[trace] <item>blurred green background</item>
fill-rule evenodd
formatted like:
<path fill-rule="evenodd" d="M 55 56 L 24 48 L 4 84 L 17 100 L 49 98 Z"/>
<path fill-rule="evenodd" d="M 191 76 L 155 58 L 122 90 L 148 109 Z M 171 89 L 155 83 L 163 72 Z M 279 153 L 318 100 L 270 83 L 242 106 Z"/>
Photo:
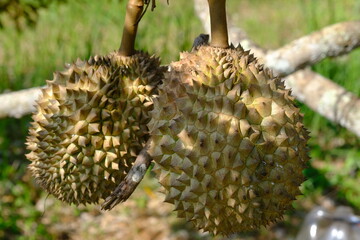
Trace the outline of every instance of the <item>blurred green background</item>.
<path fill-rule="evenodd" d="M 63 69 L 64 63 L 72 62 L 78 58 L 85 59 L 92 55 L 102 55 L 119 48 L 126 1 L 112 0 L 1 0 L 0 5 L 0 93 L 44 85 L 46 79 L 51 79 L 53 71 Z M 32 178 L 26 170 L 28 163 L 24 156 L 26 152 L 24 143 L 31 117 L 27 116 L 20 119 L 0 119 L 0 239 L 113 239 L 112 232 L 104 227 L 86 225 L 88 218 L 93 219 L 105 215 L 96 207 L 68 207 L 49 196 L 35 185 Z M 244 236 L 253 239 L 269 239 L 277 237 L 273 233 L 280 225 L 289 237 L 297 232 L 301 219 L 308 210 L 327 199 L 337 204 L 350 205 L 358 214 L 360 209 L 360 143 L 359 138 L 339 126 L 328 121 L 299 102 L 305 117 L 305 123 L 311 132 L 310 146 L 312 159 L 305 173 L 308 179 L 302 186 L 304 194 L 294 204 L 295 210 L 289 212 L 283 223 Z M 292 40 L 328 25 L 341 21 L 358 20 L 360 12 L 360 0 L 228 0 L 228 9 L 236 25 L 244 29 L 254 41 L 266 48 L 277 48 Z M 194 12 L 192 1 L 170 0 L 169 6 L 163 1 L 158 0 L 158 5 L 154 12 L 148 11 L 141 22 L 136 47 L 159 55 L 165 64 L 177 59 L 180 51 L 190 50 L 194 38 L 203 31 L 202 26 Z M 199 234 L 181 220 L 176 220 L 169 206 L 162 204 L 157 192 L 159 186 L 149 173 L 139 189 L 124 207 L 118 207 L 116 214 L 124 215 L 125 226 L 135 228 L 124 239 L 139 239 L 135 237 L 144 234 L 143 239 L 211 239 L 207 234 Z M 360 97 L 360 51 L 356 50 L 349 55 L 323 61 L 313 66 L 313 70 L 331 79 Z M 135 227 L 150 224 L 145 221 L 150 219 L 163 226 L 153 235 L 143 227 Z M 157 204 L 165 210 L 151 210 L 151 206 Z M 95 230 L 89 234 L 89 228 Z"/>

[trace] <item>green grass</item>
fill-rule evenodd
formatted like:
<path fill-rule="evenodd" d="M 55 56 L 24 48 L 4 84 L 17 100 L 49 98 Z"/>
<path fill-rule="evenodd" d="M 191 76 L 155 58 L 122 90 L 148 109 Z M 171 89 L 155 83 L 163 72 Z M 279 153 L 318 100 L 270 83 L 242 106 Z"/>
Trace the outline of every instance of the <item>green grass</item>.
<path fill-rule="evenodd" d="M 25 165 L 19 165 L 15 163 L 11 165 L 4 164 L 0 164 L 1 169 L 0 180 L 1 189 L 0 190 L 0 210 L 1 214 L 0 221 L 0 239 L 31 239 L 35 240 L 42 239 L 49 239 L 50 237 L 44 225 L 38 222 L 41 217 L 41 213 L 36 208 L 35 204 L 40 192 L 34 188 L 31 183 L 29 174 L 25 174 Z"/>
<path fill-rule="evenodd" d="M 85 59 L 92 55 L 102 55 L 117 49 L 120 43 L 125 6 L 125 1 L 111 0 L 97 1 L 74 0 L 63 4 L 53 3 L 46 9 L 40 9 L 37 25 L 24 28 L 20 33 L 10 21 L 4 21 L 5 25 L 0 31 L 0 92 L 16 90 L 45 84 L 45 79 L 51 79 L 54 71 L 63 69 L 64 63 L 73 61 L 78 58 Z M 356 0 L 271 0 L 228 1 L 228 8 L 236 24 L 244 29 L 254 41 L 267 48 L 277 48 L 297 38 L 330 24 L 342 21 L 359 19 L 360 2 Z M 43 235 L 46 240 L 48 237 L 43 225 L 33 226 L 34 222 L 42 216 L 33 206 L 40 192 L 32 187 L 30 177 L 24 178 L 26 164 L 24 144 L 30 116 L 19 119 L 0 119 L 0 186 L 4 186 L 0 191 L 0 212 L 7 210 L 6 218 L 0 218 L 0 240 L 3 236 L 17 240 L 21 234 L 26 237 Z M 313 134 L 310 142 L 312 161 L 312 167 L 305 172 L 309 179 L 304 186 L 306 195 L 319 190 L 324 191 L 334 188 L 338 193 L 338 199 L 344 200 L 360 209 L 357 187 L 360 177 L 357 171 L 360 145 L 359 139 L 341 127 L 328 121 L 299 102 L 305 117 L 304 122 Z M 148 10 L 140 24 L 136 48 L 159 55 L 165 64 L 178 59 L 179 51 L 190 50 L 194 37 L 203 32 L 202 26 L 194 13 L 191 1 L 170 0 L 170 6 L 166 5 L 166 0 L 158 1 L 158 5 L 154 12 Z M 313 70 L 333 80 L 360 97 L 360 51 L 357 50 L 346 56 L 333 59 L 327 59 L 313 66 Z M 13 196 L 17 200 L 13 202 L 1 201 L 4 196 Z M 331 166 L 338 162 L 344 167 L 340 170 Z"/>
<path fill-rule="evenodd" d="M 15 90 L 44 84 L 45 80 L 52 78 L 52 71 L 63 69 L 64 63 L 73 61 L 78 58 L 85 59 L 92 55 L 102 55 L 117 49 L 120 44 L 121 35 L 123 24 L 125 5 L 125 1 L 112 0 L 102 1 L 82 1 L 76 0 L 62 5 L 54 4 L 50 5 L 48 9 L 40 10 L 38 24 L 33 28 L 28 28 L 21 32 L 17 32 L 12 26 L 5 27 L 0 33 L 0 75 L 2 80 L 0 84 L 0 92 L 6 89 Z M 190 50 L 193 40 L 201 31 L 201 26 L 193 12 L 191 5 L 183 5 L 174 1 L 171 7 L 160 3 L 154 12 L 148 11 L 141 22 L 136 46 L 138 49 L 145 50 L 158 55 L 162 58 L 165 64 L 177 58 L 179 50 Z"/>
<path fill-rule="evenodd" d="M 359 20 L 358 13 L 360 10 L 360 2 L 355 0 L 345 0 L 341 1 L 333 0 L 274 0 L 270 1 L 262 0 L 243 0 L 239 1 L 228 1 L 228 10 L 233 16 L 233 20 L 236 25 L 242 27 L 254 41 L 266 48 L 277 48 L 297 38 L 331 24 L 342 21 Z"/>

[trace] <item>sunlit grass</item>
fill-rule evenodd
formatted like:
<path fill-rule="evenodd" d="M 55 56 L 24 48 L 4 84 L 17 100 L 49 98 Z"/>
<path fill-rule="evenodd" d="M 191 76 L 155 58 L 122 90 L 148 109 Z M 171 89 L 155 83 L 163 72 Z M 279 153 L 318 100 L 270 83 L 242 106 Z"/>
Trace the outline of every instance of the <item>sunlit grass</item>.
<path fill-rule="evenodd" d="M 6 89 L 15 90 L 44 84 L 46 79 L 51 79 L 53 71 L 63 69 L 64 63 L 73 61 L 78 58 L 85 59 L 92 55 L 102 55 L 119 48 L 122 31 L 125 7 L 125 1 L 110 0 L 106 1 L 81 1 L 77 0 L 60 5 L 54 4 L 48 9 L 40 11 L 39 20 L 35 28 L 28 28 L 21 32 L 17 32 L 12 26 L 6 27 L 0 32 L 0 92 Z M 182 4 L 174 0 L 169 7 L 162 1 L 152 13 L 149 9 L 140 23 L 138 38 L 136 44 L 138 50 L 145 50 L 158 55 L 167 63 L 178 58 L 179 51 L 190 50 L 193 40 L 201 31 L 201 26 L 192 9 L 192 4 Z"/>

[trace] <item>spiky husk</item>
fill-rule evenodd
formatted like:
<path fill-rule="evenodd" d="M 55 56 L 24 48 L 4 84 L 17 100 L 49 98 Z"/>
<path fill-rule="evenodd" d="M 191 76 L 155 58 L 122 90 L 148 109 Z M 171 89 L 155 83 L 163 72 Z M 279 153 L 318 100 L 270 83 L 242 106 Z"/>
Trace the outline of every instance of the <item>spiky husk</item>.
<path fill-rule="evenodd" d="M 31 152 L 26 156 L 32 162 L 29 167 L 39 185 L 58 198 L 63 201 L 76 204 L 96 203 L 101 199 L 105 199 L 122 180 L 130 169 L 137 155 L 143 147 L 149 136 L 146 125 L 149 121 L 149 112 L 153 107 L 151 96 L 156 93 L 156 87 L 162 79 L 164 70 L 160 65 L 159 59 L 141 52 L 129 57 L 120 56 L 116 51 L 104 57 L 95 56 L 86 61 L 77 60 L 74 64 L 69 65 L 65 71 L 54 73 L 54 79 L 48 82 L 46 88 L 42 89 L 42 95 L 37 102 L 37 111 L 33 116 L 33 120 L 27 140 L 28 148 Z"/>
<path fill-rule="evenodd" d="M 252 230 L 280 219 L 286 210 L 291 208 L 291 203 L 300 192 L 298 187 L 304 180 L 302 172 L 309 158 L 306 143 L 309 135 L 302 123 L 302 117 L 291 96 L 281 80 L 275 77 L 266 69 L 251 55 L 240 47 L 225 49 L 203 46 L 193 53 L 183 53 L 180 61 L 172 64 L 172 71 L 160 88 L 158 99 L 154 99 L 154 109 L 151 113 L 152 119 L 148 125 L 152 136 L 150 152 L 156 163 L 155 170 L 166 195 L 165 201 L 174 204 L 178 215 L 194 223 L 197 228 L 216 234 L 226 235 L 237 232 Z"/>

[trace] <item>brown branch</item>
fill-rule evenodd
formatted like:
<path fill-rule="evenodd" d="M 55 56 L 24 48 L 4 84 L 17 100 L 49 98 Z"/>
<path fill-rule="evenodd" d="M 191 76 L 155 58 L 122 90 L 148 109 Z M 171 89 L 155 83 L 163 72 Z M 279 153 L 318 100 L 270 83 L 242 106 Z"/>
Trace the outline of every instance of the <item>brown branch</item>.
<path fill-rule="evenodd" d="M 121 43 L 119 50 L 120 55 L 126 56 L 130 56 L 134 54 L 135 52 L 134 45 L 135 47 L 135 40 L 137 32 L 138 25 L 138 21 L 143 11 L 144 4 L 143 0 L 129 0 L 127 5 L 126 12 L 125 21 L 124 25 L 122 38 Z"/>
<path fill-rule="evenodd" d="M 134 191 L 143 178 L 146 172 L 150 165 L 152 160 L 150 156 L 147 152 L 150 143 L 148 142 L 143 150 L 138 155 L 134 164 L 124 179 L 117 187 L 110 196 L 107 197 L 105 201 L 102 205 L 102 210 L 110 210 L 118 204 L 127 200 Z"/>
<path fill-rule="evenodd" d="M 211 28 L 211 40 L 210 45 L 216 47 L 226 48 L 229 46 L 228 41 L 228 31 L 227 27 L 226 10 L 226 0 L 208 0 L 210 18 Z"/>

